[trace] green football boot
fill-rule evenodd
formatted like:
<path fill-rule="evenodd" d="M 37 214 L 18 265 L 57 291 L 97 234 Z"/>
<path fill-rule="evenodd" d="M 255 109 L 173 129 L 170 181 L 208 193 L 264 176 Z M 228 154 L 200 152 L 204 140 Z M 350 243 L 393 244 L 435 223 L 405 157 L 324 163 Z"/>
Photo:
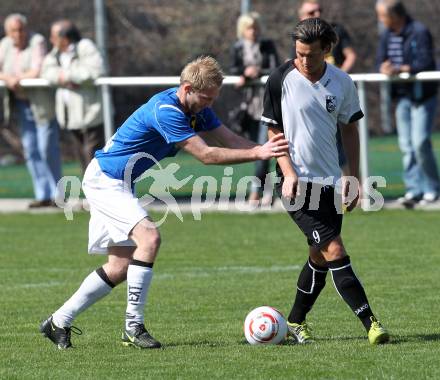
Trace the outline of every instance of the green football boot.
<path fill-rule="evenodd" d="M 309 327 L 305 321 L 300 324 L 287 322 L 288 331 L 289 335 L 291 335 L 298 344 L 306 344 L 314 342 L 314 341 L 311 334 L 311 330 L 310 325 Z"/>
<path fill-rule="evenodd" d="M 372 323 L 369 331 L 368 332 L 368 337 L 370 344 L 376 345 L 379 344 L 383 344 L 389 342 L 390 338 L 390 336 L 388 332 L 375 317 L 372 316 L 370 319 Z"/>

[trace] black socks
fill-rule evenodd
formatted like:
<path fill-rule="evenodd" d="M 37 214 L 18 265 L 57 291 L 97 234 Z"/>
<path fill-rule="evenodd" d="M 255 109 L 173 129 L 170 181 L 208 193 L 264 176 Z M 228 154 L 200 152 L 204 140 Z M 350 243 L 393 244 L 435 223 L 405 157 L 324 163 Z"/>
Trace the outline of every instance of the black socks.
<path fill-rule="evenodd" d="M 328 268 L 321 267 L 311 262 L 310 257 L 303 268 L 299 276 L 297 284 L 297 291 L 295 301 L 288 318 L 289 323 L 301 323 L 306 319 L 306 315 L 312 308 L 317 298 L 325 285 L 328 269 L 331 271 L 332 276 L 335 287 L 340 296 L 349 306 L 362 322 L 368 332 L 372 324 L 370 319 L 373 315 L 365 292 L 359 280 L 355 274 L 352 268 L 349 255 L 339 260 L 328 262 Z"/>
<path fill-rule="evenodd" d="M 325 281 L 328 269 L 324 267 L 320 267 L 310 261 L 310 257 L 304 266 L 299 276 L 297 284 L 297 291 L 295 301 L 291 311 L 288 317 L 288 321 L 291 323 L 301 323 L 305 320 L 306 314 L 310 311 L 321 291 L 325 285 Z"/>
<path fill-rule="evenodd" d="M 343 299 L 349 306 L 362 322 L 367 331 L 370 329 L 371 323 L 370 317 L 374 316 L 369 305 L 368 300 L 362 285 L 356 276 L 352 268 L 349 255 L 341 259 L 329 262 L 328 263 L 336 290 Z"/>

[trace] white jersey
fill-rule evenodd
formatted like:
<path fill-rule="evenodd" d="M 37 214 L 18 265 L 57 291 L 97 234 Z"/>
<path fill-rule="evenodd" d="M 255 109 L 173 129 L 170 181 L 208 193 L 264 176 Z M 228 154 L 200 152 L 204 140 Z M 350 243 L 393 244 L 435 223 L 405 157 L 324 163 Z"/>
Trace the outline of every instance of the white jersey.
<path fill-rule="evenodd" d="M 330 64 L 326 64 L 326 71 L 319 81 L 312 83 L 300 73 L 292 60 L 277 68 L 269 77 L 265 90 L 263 115 L 261 120 L 269 126 L 275 127 L 283 131 L 289 143 L 290 156 L 295 170 L 299 177 L 305 178 L 309 181 L 329 184 L 323 179 L 331 177 L 334 185 L 342 173 L 338 163 L 338 155 L 336 143 L 337 123 L 346 124 L 357 121 L 364 116 L 360 108 L 356 87 L 348 74 Z"/>

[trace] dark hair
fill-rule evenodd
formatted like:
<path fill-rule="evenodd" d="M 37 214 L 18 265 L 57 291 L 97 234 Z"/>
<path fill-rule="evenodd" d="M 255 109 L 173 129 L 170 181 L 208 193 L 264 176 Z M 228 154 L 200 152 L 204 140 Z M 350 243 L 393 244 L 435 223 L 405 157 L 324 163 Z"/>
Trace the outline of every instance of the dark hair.
<path fill-rule="evenodd" d="M 398 0 L 378 0 L 377 3 L 382 5 L 385 7 L 388 14 L 393 14 L 400 18 L 406 18 L 408 15 L 405 6 L 402 1 Z"/>
<path fill-rule="evenodd" d="M 61 28 L 59 32 L 59 36 L 67 38 L 70 42 L 76 43 L 80 41 L 81 39 L 81 35 L 78 29 L 73 23 L 69 22 L 64 25 Z"/>
<path fill-rule="evenodd" d="M 322 19 L 318 18 L 310 18 L 302 21 L 297 24 L 294 30 L 291 34 L 294 41 L 299 41 L 306 44 L 311 44 L 316 41 L 320 41 L 323 49 L 327 47 L 332 47 L 338 40 L 337 34 L 332 26 L 327 22 Z"/>

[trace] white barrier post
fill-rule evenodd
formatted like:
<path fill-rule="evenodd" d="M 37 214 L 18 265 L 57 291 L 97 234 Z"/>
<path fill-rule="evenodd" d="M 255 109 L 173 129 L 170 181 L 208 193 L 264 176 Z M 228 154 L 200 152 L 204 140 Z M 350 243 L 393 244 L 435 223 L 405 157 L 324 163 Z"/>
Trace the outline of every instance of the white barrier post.
<path fill-rule="evenodd" d="M 369 136 L 368 131 L 368 115 L 367 102 L 365 88 L 365 82 L 359 80 L 358 85 L 358 90 L 361 110 L 364 112 L 364 116 L 359 122 L 360 149 L 360 165 L 361 175 L 362 197 L 368 196 L 368 184 L 367 182 L 369 174 L 368 151 L 368 140 Z M 364 202 L 365 206 L 365 211 L 368 211 L 369 207 L 369 202 Z"/>
<path fill-rule="evenodd" d="M 392 133 L 391 105 L 391 82 L 380 82 L 380 105 L 381 123 L 382 131 L 388 134 Z"/>
<path fill-rule="evenodd" d="M 102 92 L 103 110 L 104 132 L 105 143 L 110 139 L 114 132 L 113 113 L 113 105 L 110 86 L 108 85 L 104 85 L 101 90 Z"/>
<path fill-rule="evenodd" d="M 98 47 L 101 51 L 104 62 L 105 75 L 108 75 L 109 70 L 107 46 L 107 40 L 106 36 L 107 30 L 107 24 L 104 0 L 94 0 L 95 18 L 95 28 L 96 40 Z M 103 106 L 103 113 L 104 131 L 105 141 L 108 141 L 114 132 L 113 113 L 113 106 L 111 88 L 108 84 L 101 86 L 101 94 Z"/>

